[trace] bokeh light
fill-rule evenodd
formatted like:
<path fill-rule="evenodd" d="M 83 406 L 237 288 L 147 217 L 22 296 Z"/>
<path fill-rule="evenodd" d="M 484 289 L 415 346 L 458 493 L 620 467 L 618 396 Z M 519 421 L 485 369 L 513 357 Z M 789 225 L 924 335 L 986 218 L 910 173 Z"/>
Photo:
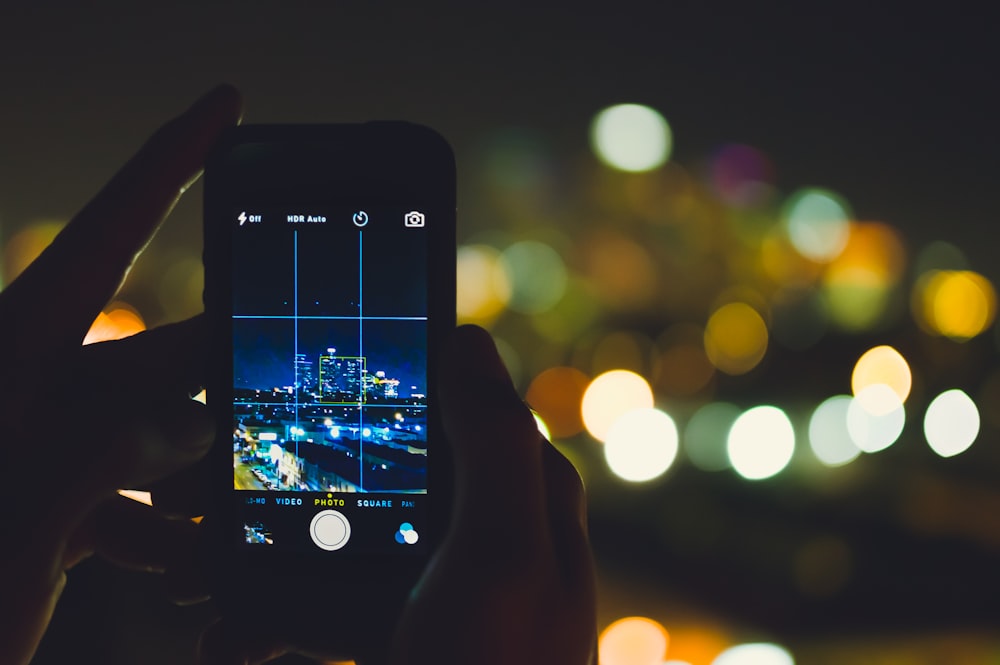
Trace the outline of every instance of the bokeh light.
<path fill-rule="evenodd" d="M 741 413 L 740 408 L 733 404 L 722 402 L 712 402 L 701 407 L 689 419 L 684 431 L 684 452 L 694 466 L 704 471 L 720 471 L 731 467 L 727 450 L 727 437 L 732 426 Z"/>
<path fill-rule="evenodd" d="M 854 442 L 848 430 L 848 410 L 853 398 L 847 395 L 837 395 L 827 399 L 815 409 L 810 419 L 808 435 L 810 447 L 820 462 L 827 466 L 834 467 L 849 463 L 858 457 L 861 451 Z"/>
<path fill-rule="evenodd" d="M 729 205 L 736 207 L 747 207 L 763 203 L 772 193 L 773 168 L 766 155 L 752 146 L 740 144 L 729 144 L 716 151 L 711 163 L 711 179 L 713 187 L 718 196 Z"/>
<path fill-rule="evenodd" d="M 204 285 L 204 271 L 201 256 L 178 256 L 169 260 L 159 280 L 157 295 L 163 310 L 170 319 L 190 317 L 200 311 L 203 306 L 202 296 Z"/>
<path fill-rule="evenodd" d="M 669 643 L 669 635 L 665 628 L 659 623 L 649 618 L 636 616 L 619 619 L 605 628 L 600 634 L 598 642 L 599 662 L 603 665 L 662 665 Z"/>
<path fill-rule="evenodd" d="M 662 333 L 655 344 L 660 354 L 654 359 L 653 376 L 657 391 L 669 396 L 686 397 L 694 395 L 709 385 L 716 371 L 704 350 L 704 330 L 699 326 L 689 323 L 680 323 L 672 326 Z"/>
<path fill-rule="evenodd" d="M 705 327 L 704 344 L 706 353 L 711 362 L 720 370 L 728 374 L 735 375 L 744 374 L 757 366 L 766 352 L 768 341 L 768 333 L 766 325 L 760 314 L 750 305 L 740 302 L 733 302 L 718 308 L 710 317 Z"/>
<path fill-rule="evenodd" d="M 775 644 L 767 643 L 749 643 L 732 647 L 724 651 L 710 665 L 794 665 L 794 659 L 787 650 Z"/>
<path fill-rule="evenodd" d="M 852 372 L 852 392 L 856 398 L 868 387 L 877 384 L 887 385 L 896 394 L 900 403 L 905 402 L 910 393 L 912 382 L 912 375 L 909 365 L 903 356 L 892 346 L 880 345 L 870 349 L 860 356 Z M 880 392 L 869 393 L 867 408 L 877 415 L 887 412 L 895 408 L 895 404 L 887 402 L 885 407 L 880 408 L 872 401 L 881 394 Z"/>
<path fill-rule="evenodd" d="M 831 319 L 842 329 L 849 332 L 861 332 L 885 323 L 898 312 L 898 308 L 891 307 L 894 290 L 902 275 L 905 262 L 905 251 L 898 231 L 883 223 L 851 223 L 846 247 L 828 266 L 822 277 L 823 292 L 830 309 Z"/>
<path fill-rule="evenodd" d="M 499 259 L 511 283 L 511 290 L 508 306 L 512 309 L 528 314 L 543 312 L 555 305 L 564 294 L 567 281 L 567 270 L 560 255 L 550 246 L 539 241 L 527 240 L 514 243 L 502 252 Z"/>
<path fill-rule="evenodd" d="M 105 311 L 99 313 L 85 337 L 82 344 L 86 345 L 99 342 L 119 339 L 133 335 L 146 329 L 145 323 L 137 311 L 128 304 L 121 301 L 114 301 L 108 305 Z"/>
<path fill-rule="evenodd" d="M 647 106 L 636 104 L 621 104 L 606 108 L 597 114 L 592 122 L 590 135 L 592 147 L 599 159 L 612 168 L 630 172 L 639 172 L 651 170 L 660 166 L 668 159 L 672 148 L 672 132 L 665 118 L 657 111 Z"/>
<path fill-rule="evenodd" d="M 643 335 L 628 330 L 619 330 L 604 335 L 598 339 L 592 351 L 590 364 L 593 375 L 612 369 L 627 369 L 643 375 L 647 375 L 654 353 L 653 343 Z"/>
<path fill-rule="evenodd" d="M 783 215 L 790 240 L 795 248 L 805 257 L 818 262 L 829 262 L 841 254 L 848 243 L 850 211 L 845 201 L 837 195 L 827 190 L 814 188 L 806 188 L 793 193 L 785 203 Z"/>
<path fill-rule="evenodd" d="M 52 220 L 42 220 L 33 223 L 14 234 L 5 242 L 0 260 L 0 286 L 11 283 L 30 263 L 34 261 L 55 238 L 66 223 Z"/>
<path fill-rule="evenodd" d="M 786 467 L 794 454 L 795 440 L 794 430 L 787 415 L 779 408 L 767 404 L 749 409 L 739 416 L 733 424 L 728 434 L 727 449 L 730 462 L 735 470 L 743 477 L 750 480 L 758 480 L 772 477 Z"/>
<path fill-rule="evenodd" d="M 581 404 L 590 379 L 580 370 L 570 367 L 554 367 L 546 370 L 535 377 L 530 384 L 525 396 L 527 402 L 541 416 L 548 426 L 552 435 L 557 438 L 571 437 L 584 429 L 581 413 Z"/>
<path fill-rule="evenodd" d="M 582 249 L 583 266 L 590 290 L 596 296 L 603 307 L 615 311 L 641 310 L 653 301 L 659 282 L 657 271 L 648 249 L 625 234 L 615 230 L 610 229 L 592 234 L 584 239 Z"/>
<path fill-rule="evenodd" d="M 487 245 L 467 245 L 459 248 L 457 255 L 457 315 L 460 322 L 472 322 L 487 323 L 497 316 L 505 307 L 511 296 L 511 287 L 509 278 L 504 267 L 499 261 L 500 255 L 499 251 Z"/>
<path fill-rule="evenodd" d="M 548 426 L 542 417 L 536 412 L 532 409 L 532 414 L 536 423 L 537 428 L 539 432 L 546 438 L 544 439 L 551 441 L 552 438 L 550 430 Z"/>
<path fill-rule="evenodd" d="M 905 410 L 897 392 L 884 383 L 876 383 L 867 386 L 857 393 L 848 406 L 847 419 L 848 431 L 853 442 L 863 452 L 872 453 L 884 450 L 896 442 L 903 430 L 905 423 Z"/>
<path fill-rule="evenodd" d="M 966 451 L 973 443 L 979 434 L 980 424 L 979 410 L 970 396 L 960 389 L 951 389 L 940 394 L 932 400 L 926 411 L 924 421 L 924 433 L 927 441 L 932 450 L 942 457 L 951 457 Z"/>
<path fill-rule="evenodd" d="M 964 341 L 982 333 L 992 324 L 996 313 L 996 292 L 990 281 L 980 274 L 972 271 L 933 270 L 920 276 L 914 287 L 911 302 L 916 321 L 925 331 L 950 338 L 957 341 Z"/>
<path fill-rule="evenodd" d="M 605 459 L 609 467 L 618 477 L 631 482 L 645 482 L 661 476 L 674 462 L 678 449 L 678 432 L 673 419 L 660 409 L 650 408 L 629 411 L 616 420 L 608 430 L 604 448 Z"/>
<path fill-rule="evenodd" d="M 593 379 L 585 390 L 581 406 L 584 425 L 589 433 L 596 439 L 603 442 L 612 424 L 627 412 L 637 409 L 652 408 L 654 403 L 653 394 L 648 382 L 641 376 L 633 372 L 625 370 L 611 370 L 600 375 Z"/>

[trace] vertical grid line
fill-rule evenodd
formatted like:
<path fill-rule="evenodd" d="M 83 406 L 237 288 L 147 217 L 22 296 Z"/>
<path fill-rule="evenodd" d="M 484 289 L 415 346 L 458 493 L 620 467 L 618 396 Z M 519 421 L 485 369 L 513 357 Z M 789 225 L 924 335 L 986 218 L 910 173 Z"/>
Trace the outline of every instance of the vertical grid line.
<path fill-rule="evenodd" d="M 363 231 L 359 229 L 358 234 L 359 288 L 358 296 L 359 356 L 366 367 L 364 359 L 363 314 Z M 359 403 L 359 484 L 361 491 L 364 491 L 364 462 L 363 458 L 364 440 L 364 374 L 363 369 L 359 367 L 361 393 Z"/>
<path fill-rule="evenodd" d="M 297 237 L 298 233 L 296 229 L 293 232 L 293 314 L 294 328 L 293 333 L 294 337 L 293 376 L 294 412 L 295 427 L 300 428 L 299 415 L 298 388 L 299 381 L 298 370 L 299 337 L 298 330 L 298 268 Z M 299 458 L 299 451 L 297 434 L 292 438 L 295 442 L 295 454 L 297 461 Z"/>

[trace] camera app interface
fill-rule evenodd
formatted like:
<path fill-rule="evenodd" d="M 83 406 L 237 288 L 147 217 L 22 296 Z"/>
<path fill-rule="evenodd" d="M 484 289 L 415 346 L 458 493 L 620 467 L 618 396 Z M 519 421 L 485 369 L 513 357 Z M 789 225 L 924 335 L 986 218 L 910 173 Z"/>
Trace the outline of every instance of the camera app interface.
<path fill-rule="evenodd" d="M 307 206 L 233 211 L 233 326 L 233 486 L 243 519 L 241 540 L 247 547 L 371 551 L 418 548 L 427 484 L 428 441 L 427 434 L 427 252 L 425 226 L 434 220 L 419 208 L 366 206 Z"/>

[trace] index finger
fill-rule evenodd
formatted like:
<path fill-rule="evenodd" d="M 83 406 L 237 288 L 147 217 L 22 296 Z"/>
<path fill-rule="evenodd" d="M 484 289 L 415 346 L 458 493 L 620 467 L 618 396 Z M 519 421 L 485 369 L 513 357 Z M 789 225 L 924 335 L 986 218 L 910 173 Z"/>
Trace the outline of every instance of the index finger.
<path fill-rule="evenodd" d="M 241 110 L 240 95 L 233 87 L 224 85 L 209 92 L 184 113 L 162 127 L 93 199 L 81 210 L 37 260 L 9 286 L 0 302 L 0 313 L 5 321 L 20 317 L 6 332 L 16 337 L 5 341 L 17 348 L 62 349 L 79 346 L 94 318 L 116 291 L 133 261 L 183 192 L 199 175 L 208 152 L 222 131 L 238 122 Z"/>

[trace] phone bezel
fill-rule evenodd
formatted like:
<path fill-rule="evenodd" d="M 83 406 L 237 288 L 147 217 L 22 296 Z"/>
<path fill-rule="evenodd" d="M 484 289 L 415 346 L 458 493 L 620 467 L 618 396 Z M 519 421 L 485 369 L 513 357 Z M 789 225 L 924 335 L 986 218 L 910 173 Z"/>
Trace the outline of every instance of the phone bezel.
<path fill-rule="evenodd" d="M 217 440 L 209 459 L 213 506 L 207 517 L 210 568 L 217 598 L 238 608 L 249 600 L 237 581 L 263 566 L 273 566 L 291 579 L 307 583 L 314 594 L 357 599 L 356 614 L 387 613 L 403 601 L 446 531 L 451 505 L 451 462 L 434 391 L 437 367 L 449 332 L 455 325 L 455 220 L 456 214 L 455 161 L 449 145 L 440 135 L 422 126 L 399 122 L 371 122 L 360 124 L 318 125 L 260 125 L 235 127 L 222 137 L 207 160 L 205 174 L 204 299 L 210 334 L 207 402 L 217 419 Z M 428 460 L 427 529 L 420 532 L 432 544 L 424 557 L 413 553 L 353 555 L 342 551 L 336 559 L 318 548 L 315 552 L 241 551 L 230 544 L 223 527 L 233 521 L 231 440 L 233 356 L 232 351 L 232 224 L 226 223 L 230 207 L 249 200 L 261 205 L 301 202 L 342 201 L 346 199 L 392 201 L 419 201 L 434 214 L 436 224 L 428 226 L 427 362 L 428 370 L 428 443 L 435 442 Z M 292 614 L 301 615 L 318 610 L 311 601 Z"/>

